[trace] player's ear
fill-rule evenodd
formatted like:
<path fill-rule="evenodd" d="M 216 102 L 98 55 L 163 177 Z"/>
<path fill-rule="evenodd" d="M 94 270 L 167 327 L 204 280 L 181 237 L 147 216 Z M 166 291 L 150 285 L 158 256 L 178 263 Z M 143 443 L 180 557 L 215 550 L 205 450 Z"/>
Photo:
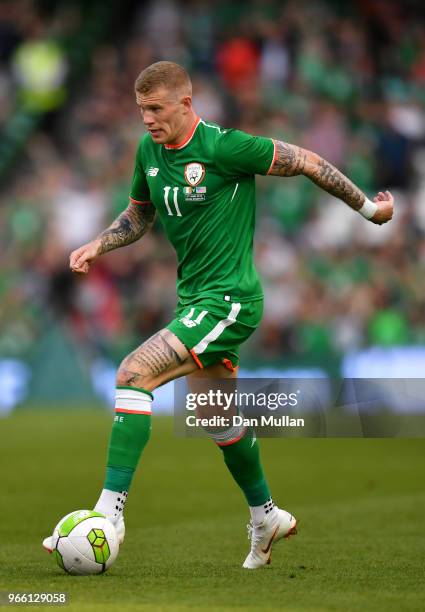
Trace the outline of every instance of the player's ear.
<path fill-rule="evenodd" d="M 191 110 L 192 106 L 192 97 L 189 95 L 185 95 L 187 96 L 183 96 L 182 101 L 183 106 L 185 111 L 185 113 L 187 113 Z"/>

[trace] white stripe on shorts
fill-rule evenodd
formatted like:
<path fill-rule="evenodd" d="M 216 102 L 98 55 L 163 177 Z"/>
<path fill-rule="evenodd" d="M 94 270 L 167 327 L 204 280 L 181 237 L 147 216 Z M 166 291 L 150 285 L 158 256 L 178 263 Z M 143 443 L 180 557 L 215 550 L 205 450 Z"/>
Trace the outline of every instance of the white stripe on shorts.
<path fill-rule="evenodd" d="M 218 338 L 223 332 L 225 328 L 235 323 L 241 307 L 241 303 L 233 303 L 231 310 L 227 318 L 219 321 L 215 327 L 192 349 L 195 354 L 202 354 L 206 349 L 210 343 L 218 339 Z"/>

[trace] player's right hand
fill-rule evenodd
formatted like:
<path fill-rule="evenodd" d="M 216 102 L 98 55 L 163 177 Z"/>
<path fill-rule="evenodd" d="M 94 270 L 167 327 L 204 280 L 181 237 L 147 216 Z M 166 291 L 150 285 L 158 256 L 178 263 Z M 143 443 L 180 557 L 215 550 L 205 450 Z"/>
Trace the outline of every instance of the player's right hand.
<path fill-rule="evenodd" d="M 374 223 L 380 225 L 387 222 L 392 219 L 393 215 L 394 205 L 394 199 L 392 195 L 388 190 L 384 192 L 379 192 L 377 196 L 373 200 L 376 205 L 377 203 L 378 209 L 375 213 L 370 220 Z"/>
<path fill-rule="evenodd" d="M 73 251 L 70 256 L 69 262 L 71 271 L 81 274 L 87 274 L 89 270 L 91 262 L 98 256 L 99 252 L 99 245 L 98 241 L 93 241 L 88 243 Z"/>

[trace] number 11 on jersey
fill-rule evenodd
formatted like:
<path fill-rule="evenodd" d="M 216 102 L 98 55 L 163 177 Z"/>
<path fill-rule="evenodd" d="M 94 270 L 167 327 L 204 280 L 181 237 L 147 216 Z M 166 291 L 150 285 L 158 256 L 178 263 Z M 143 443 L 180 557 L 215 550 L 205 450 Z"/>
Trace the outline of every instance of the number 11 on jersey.
<path fill-rule="evenodd" d="M 167 211 L 169 216 L 173 216 L 173 213 L 170 207 L 170 205 L 168 201 L 171 188 L 170 186 L 165 186 L 164 189 L 164 200 Z M 178 193 L 179 187 L 177 187 L 179 186 L 173 187 L 173 203 L 176 210 L 176 215 L 180 217 L 182 216 L 181 212 L 178 205 Z"/>

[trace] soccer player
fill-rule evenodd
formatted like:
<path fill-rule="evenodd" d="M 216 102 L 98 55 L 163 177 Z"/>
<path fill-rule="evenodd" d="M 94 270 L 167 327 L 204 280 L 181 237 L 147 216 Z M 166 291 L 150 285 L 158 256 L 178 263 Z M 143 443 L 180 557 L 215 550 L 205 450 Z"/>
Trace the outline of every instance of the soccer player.
<path fill-rule="evenodd" d="M 255 174 L 289 177 L 302 174 L 372 222 L 381 225 L 392 218 L 393 198 L 389 192 L 379 192 L 372 202 L 343 174 L 317 154 L 294 145 L 263 137 L 255 137 L 239 130 L 223 128 L 199 118 L 192 106 L 191 80 L 183 67 L 171 62 L 157 62 L 141 72 L 135 83 L 136 98 L 146 131 L 139 144 L 128 206 L 110 226 L 91 242 L 74 251 L 70 257 L 71 271 L 86 274 L 94 260 L 103 254 L 139 240 L 152 226 L 157 214 L 178 256 L 177 307 L 174 319 L 125 358 L 117 372 L 115 416 L 110 440 L 104 488 L 95 507 L 115 524 L 121 542 L 124 537 L 123 510 L 134 472 L 151 432 L 151 410 L 155 387 L 185 375 L 190 387 L 201 379 L 236 378 L 239 359 L 239 347 L 259 325 L 263 308 L 263 293 L 253 262 L 253 238 L 255 219 Z M 256 569 L 269 563 L 273 543 L 296 532 L 296 519 L 288 512 L 275 506 L 260 460 L 258 443 L 251 430 L 234 427 L 213 437 L 222 452 L 225 463 L 247 499 L 251 516 L 251 549 L 242 567 Z M 44 543 L 47 548 L 52 545 L 49 537 Z"/>

